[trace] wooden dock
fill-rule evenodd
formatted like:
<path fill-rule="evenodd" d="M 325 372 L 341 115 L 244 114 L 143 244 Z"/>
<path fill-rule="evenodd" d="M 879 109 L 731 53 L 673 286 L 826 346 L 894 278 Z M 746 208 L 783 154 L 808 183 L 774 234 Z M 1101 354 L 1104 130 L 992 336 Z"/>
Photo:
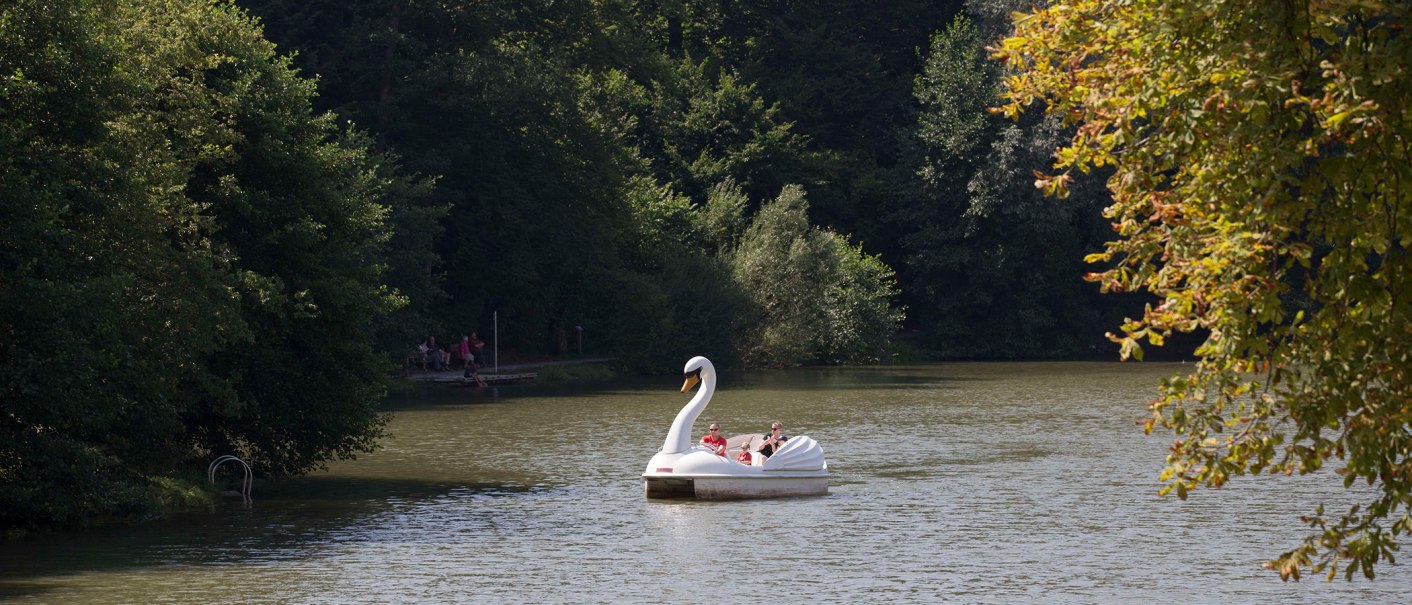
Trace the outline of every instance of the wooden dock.
<path fill-rule="evenodd" d="M 490 386 L 494 386 L 525 383 L 536 380 L 539 374 L 536 370 L 550 366 L 557 366 L 602 363 L 611 362 L 612 358 L 577 358 L 530 363 L 508 364 L 499 365 L 500 373 L 486 372 L 483 367 L 479 377 Z M 403 375 L 406 379 L 419 382 L 430 382 L 453 386 L 467 386 L 475 383 L 472 379 L 464 378 L 464 368 L 447 368 L 440 371 L 432 370 L 418 370 L 411 368 L 404 368 Z"/>
<path fill-rule="evenodd" d="M 532 372 L 510 374 L 481 374 L 480 378 L 489 386 L 528 382 L 537 378 L 538 373 Z M 449 384 L 453 386 L 471 386 L 475 384 L 474 379 L 458 376 L 432 378 L 432 382 Z"/>
<path fill-rule="evenodd" d="M 407 373 L 404 378 L 418 382 L 428 382 L 448 384 L 473 383 L 473 379 L 464 377 L 463 369 L 452 370 L 417 372 Z M 511 384 L 531 381 L 539 377 L 537 372 L 522 371 L 506 373 L 479 373 L 480 378 L 488 384 Z"/>

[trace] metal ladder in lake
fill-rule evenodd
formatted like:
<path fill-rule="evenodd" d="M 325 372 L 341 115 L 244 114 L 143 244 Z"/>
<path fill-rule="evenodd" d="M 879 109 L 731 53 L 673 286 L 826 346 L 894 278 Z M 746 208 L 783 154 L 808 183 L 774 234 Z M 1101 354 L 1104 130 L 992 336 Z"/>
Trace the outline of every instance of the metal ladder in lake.
<path fill-rule="evenodd" d="M 245 473 L 240 494 L 243 498 L 244 504 L 248 506 L 253 502 L 250 495 L 253 482 L 253 474 L 248 464 L 234 455 L 225 455 L 218 458 L 209 465 L 208 470 L 208 479 L 210 483 L 215 484 L 215 473 L 219 466 L 232 461 L 239 463 L 243 468 Z"/>

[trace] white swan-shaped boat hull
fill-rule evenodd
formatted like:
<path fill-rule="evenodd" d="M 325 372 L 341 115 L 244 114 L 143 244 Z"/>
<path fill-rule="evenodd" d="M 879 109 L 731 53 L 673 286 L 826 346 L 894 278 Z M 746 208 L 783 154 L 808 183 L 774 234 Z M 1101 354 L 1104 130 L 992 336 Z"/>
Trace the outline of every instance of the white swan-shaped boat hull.
<path fill-rule="evenodd" d="M 792 437 L 778 452 L 759 465 L 746 465 L 701 449 L 684 454 L 659 453 L 652 458 L 643 474 L 645 494 L 648 498 L 736 499 L 826 495 L 828 491 L 829 474 L 821 447 L 811 437 Z"/>
<path fill-rule="evenodd" d="M 678 414 L 662 448 L 649 462 L 642 476 L 646 498 L 737 499 L 827 495 L 829 474 L 823 451 L 817 442 L 806 436 L 792 437 L 767 459 L 755 453 L 753 465 L 743 464 L 698 447 L 690 442 L 690 426 L 708 403 L 714 392 L 715 380 L 714 367 L 703 357 L 695 357 L 685 366 L 688 380 L 682 391 L 688 390 L 698 375 L 702 385 L 701 390 Z"/>

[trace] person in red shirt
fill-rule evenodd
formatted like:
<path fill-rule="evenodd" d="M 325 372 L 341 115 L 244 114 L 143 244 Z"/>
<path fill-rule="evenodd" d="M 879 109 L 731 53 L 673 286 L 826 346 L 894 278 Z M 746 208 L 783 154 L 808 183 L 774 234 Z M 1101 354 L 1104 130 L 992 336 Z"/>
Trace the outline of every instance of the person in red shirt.
<path fill-rule="evenodd" d="M 467 337 L 465 345 L 468 349 L 474 364 L 478 367 L 485 367 L 487 363 L 484 340 L 479 339 L 476 331 L 471 331 Z"/>
<path fill-rule="evenodd" d="M 727 442 L 725 438 L 720 435 L 720 424 L 712 422 L 710 425 L 708 434 L 704 435 L 701 440 L 702 443 L 708 445 L 717 454 L 724 457 Z"/>
<path fill-rule="evenodd" d="M 749 446 L 751 442 L 747 441 L 741 445 L 740 451 L 736 458 L 737 461 L 748 466 L 752 464 L 752 457 Z"/>

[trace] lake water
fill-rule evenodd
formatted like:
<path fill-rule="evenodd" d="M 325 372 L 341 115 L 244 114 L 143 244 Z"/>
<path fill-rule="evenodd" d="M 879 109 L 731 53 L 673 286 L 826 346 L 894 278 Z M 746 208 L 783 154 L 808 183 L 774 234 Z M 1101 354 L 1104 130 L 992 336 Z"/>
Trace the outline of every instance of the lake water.
<path fill-rule="evenodd" d="M 1342 507 L 1349 497 L 1333 482 L 1319 477 L 1236 478 L 1222 490 L 1198 491 L 1187 502 L 1158 497 L 1156 477 L 1170 436 L 1145 437 L 1138 425 L 1158 379 L 1185 369 L 1175 364 L 988 363 L 727 373 L 692 434 L 698 438 L 708 421 L 721 421 L 726 434 L 766 431 L 770 420 L 782 420 L 789 435 L 810 434 L 823 445 L 833 474 L 829 496 L 803 499 L 712 502 L 644 500 L 639 476 L 685 400 L 678 375 L 558 388 L 519 386 L 474 391 L 436 386 L 388 405 L 395 415 L 383 449 L 298 481 L 258 485 L 249 509 L 237 500 L 156 523 L 53 533 L 0 543 L 0 601 L 45 603 L 591 603 L 745 602 L 765 593 L 807 602 L 1106 603 L 1403 603 L 1412 598 L 1412 576 L 1405 566 L 1380 566 L 1377 581 L 1283 583 L 1259 564 L 1300 543 L 1299 518 L 1318 501 Z"/>

